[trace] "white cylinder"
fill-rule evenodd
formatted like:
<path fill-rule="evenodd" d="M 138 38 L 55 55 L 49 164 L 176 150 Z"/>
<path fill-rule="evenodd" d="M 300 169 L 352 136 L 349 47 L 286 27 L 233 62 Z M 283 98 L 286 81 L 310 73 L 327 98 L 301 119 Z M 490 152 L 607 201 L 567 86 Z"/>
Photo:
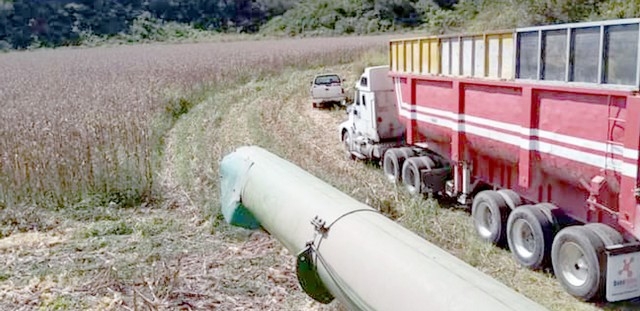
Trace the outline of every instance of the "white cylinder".
<path fill-rule="evenodd" d="M 295 254 L 305 249 L 306 243 L 314 239 L 315 229 L 310 222 L 316 216 L 325 221 L 327 226 L 331 225 L 325 237 L 314 242 L 326 265 L 318 261 L 318 274 L 330 292 L 346 306 L 354 310 L 529 310 L 529 311 L 546 309 L 377 212 L 296 166 L 259 147 L 241 147 L 223 159 L 220 166 L 221 178 L 222 209 L 225 219 L 232 224 L 253 228 L 260 225 L 282 243 L 291 252 Z"/>

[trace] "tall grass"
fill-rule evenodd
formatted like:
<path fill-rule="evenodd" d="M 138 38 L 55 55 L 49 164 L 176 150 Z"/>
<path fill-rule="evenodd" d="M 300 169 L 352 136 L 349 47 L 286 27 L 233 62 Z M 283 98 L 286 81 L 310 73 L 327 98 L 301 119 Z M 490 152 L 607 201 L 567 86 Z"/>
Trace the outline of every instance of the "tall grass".
<path fill-rule="evenodd" d="M 15 206 L 22 204 L 59 208 L 90 200 L 96 204 L 116 204 L 126 206 L 161 198 L 157 175 L 161 162 L 164 134 L 181 115 L 189 111 L 197 101 L 203 87 L 223 89 L 227 86 L 273 73 L 290 66 L 306 66 L 310 63 L 337 62 L 351 58 L 352 54 L 376 44 L 382 45 L 387 39 L 374 37 L 356 38 L 218 43 L 165 46 L 157 45 L 76 50 L 40 51 L 0 55 L 0 138 L 0 207 Z"/>

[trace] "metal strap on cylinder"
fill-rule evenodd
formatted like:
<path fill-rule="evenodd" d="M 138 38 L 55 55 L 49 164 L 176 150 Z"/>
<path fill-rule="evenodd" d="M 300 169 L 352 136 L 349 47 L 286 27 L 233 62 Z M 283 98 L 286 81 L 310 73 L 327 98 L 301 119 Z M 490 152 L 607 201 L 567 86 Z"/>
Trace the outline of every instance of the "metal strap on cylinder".
<path fill-rule="evenodd" d="M 312 219 L 311 222 L 315 229 L 314 237 L 311 241 L 307 242 L 305 249 L 297 254 L 296 272 L 298 280 L 302 288 L 310 297 L 319 302 L 326 304 L 332 301 L 334 297 L 322 280 L 317 269 L 319 260 L 326 270 L 333 282 L 344 292 L 344 287 L 340 284 L 344 284 L 318 251 L 322 240 L 327 237 L 330 228 L 340 220 L 349 215 L 359 212 L 372 212 L 379 213 L 379 211 L 372 209 L 356 209 L 348 212 L 338 217 L 326 227 L 326 222 L 317 216 Z M 366 306 L 366 302 L 362 301 L 351 301 L 356 305 Z M 344 295 L 347 297 L 354 295 Z"/>
<path fill-rule="evenodd" d="M 314 256 L 315 250 L 312 243 L 308 243 L 306 248 L 297 255 L 296 272 L 299 283 L 304 291 L 312 298 L 320 303 L 327 304 L 331 302 L 334 298 L 325 285 L 318 274 L 316 262 Z"/>

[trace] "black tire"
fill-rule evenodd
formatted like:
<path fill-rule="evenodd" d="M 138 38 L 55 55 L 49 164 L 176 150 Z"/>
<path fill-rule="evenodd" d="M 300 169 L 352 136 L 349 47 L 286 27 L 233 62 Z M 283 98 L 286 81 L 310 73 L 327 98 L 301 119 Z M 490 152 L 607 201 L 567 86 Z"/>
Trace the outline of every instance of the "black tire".
<path fill-rule="evenodd" d="M 500 246 L 505 245 L 506 235 L 506 224 L 510 210 L 502 196 L 495 191 L 489 190 L 485 190 L 477 194 L 474 198 L 472 206 L 472 216 L 476 230 L 481 239 L 487 242 Z"/>
<path fill-rule="evenodd" d="M 415 153 L 412 148 L 408 147 L 403 147 L 399 148 L 392 148 L 386 151 L 384 155 L 383 164 L 383 169 L 384 173 L 388 180 L 394 183 L 401 181 L 402 167 L 406 159 L 415 155 Z"/>
<path fill-rule="evenodd" d="M 345 130 L 344 132 L 343 130 L 342 138 L 344 149 L 345 158 L 353 160 L 355 159 L 355 157 L 351 152 L 350 144 L 351 136 L 349 132 Z"/>
<path fill-rule="evenodd" d="M 542 203 L 536 204 L 555 225 L 554 229 L 556 233 L 561 229 L 565 227 L 575 225 L 580 225 L 574 219 L 569 216 L 561 209 L 555 205 L 551 203 L 546 202 Z"/>
<path fill-rule="evenodd" d="M 510 189 L 502 189 L 497 191 L 503 198 L 507 204 L 512 210 L 519 206 L 523 204 L 521 197 L 514 191 Z"/>
<path fill-rule="evenodd" d="M 565 290 L 570 294 L 582 300 L 587 301 L 597 300 L 603 297 L 605 292 L 606 265 L 605 244 L 594 231 L 589 228 L 582 226 L 571 226 L 563 229 L 557 234 L 554 240 L 552 248 L 551 256 L 553 267 L 556 277 Z"/>
<path fill-rule="evenodd" d="M 312 102 L 312 107 L 314 108 L 318 108 L 318 104 L 316 102 Z"/>
<path fill-rule="evenodd" d="M 409 193 L 413 194 L 413 195 L 422 193 L 424 189 L 423 190 L 422 183 L 422 175 L 421 170 L 434 168 L 436 164 L 430 157 L 426 156 L 419 157 L 413 157 L 406 159 L 402 167 L 402 181 Z"/>
<path fill-rule="evenodd" d="M 509 247 L 516 261 L 523 266 L 533 270 L 537 270 L 542 269 L 548 266 L 553 240 L 553 225 L 539 207 L 530 205 L 522 205 L 511 212 L 508 218 L 507 225 L 507 238 Z"/>
<path fill-rule="evenodd" d="M 610 246 L 624 243 L 624 239 L 621 233 L 609 226 L 605 224 L 601 223 L 590 223 L 583 226 L 594 232 L 603 242 L 606 247 Z"/>

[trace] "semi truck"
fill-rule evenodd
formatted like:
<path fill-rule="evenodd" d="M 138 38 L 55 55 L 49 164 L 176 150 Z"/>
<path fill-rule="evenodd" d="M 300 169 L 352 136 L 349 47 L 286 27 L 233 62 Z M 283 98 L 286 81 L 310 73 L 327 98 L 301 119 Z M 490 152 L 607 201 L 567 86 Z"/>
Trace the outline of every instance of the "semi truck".
<path fill-rule="evenodd" d="M 640 137 L 640 79 L 639 18 L 542 26 L 487 33 L 437 36 L 390 40 L 388 65 L 366 68 L 356 83 L 354 102 L 348 109 L 348 120 L 339 125 L 339 136 L 349 157 L 379 162 L 386 177 L 405 186 L 410 193 L 446 198 L 469 208 L 477 234 L 485 241 L 508 248 L 517 263 L 531 270 L 552 269 L 557 279 L 568 293 L 585 301 L 619 301 L 640 297 L 640 191 L 638 176 Z"/>

